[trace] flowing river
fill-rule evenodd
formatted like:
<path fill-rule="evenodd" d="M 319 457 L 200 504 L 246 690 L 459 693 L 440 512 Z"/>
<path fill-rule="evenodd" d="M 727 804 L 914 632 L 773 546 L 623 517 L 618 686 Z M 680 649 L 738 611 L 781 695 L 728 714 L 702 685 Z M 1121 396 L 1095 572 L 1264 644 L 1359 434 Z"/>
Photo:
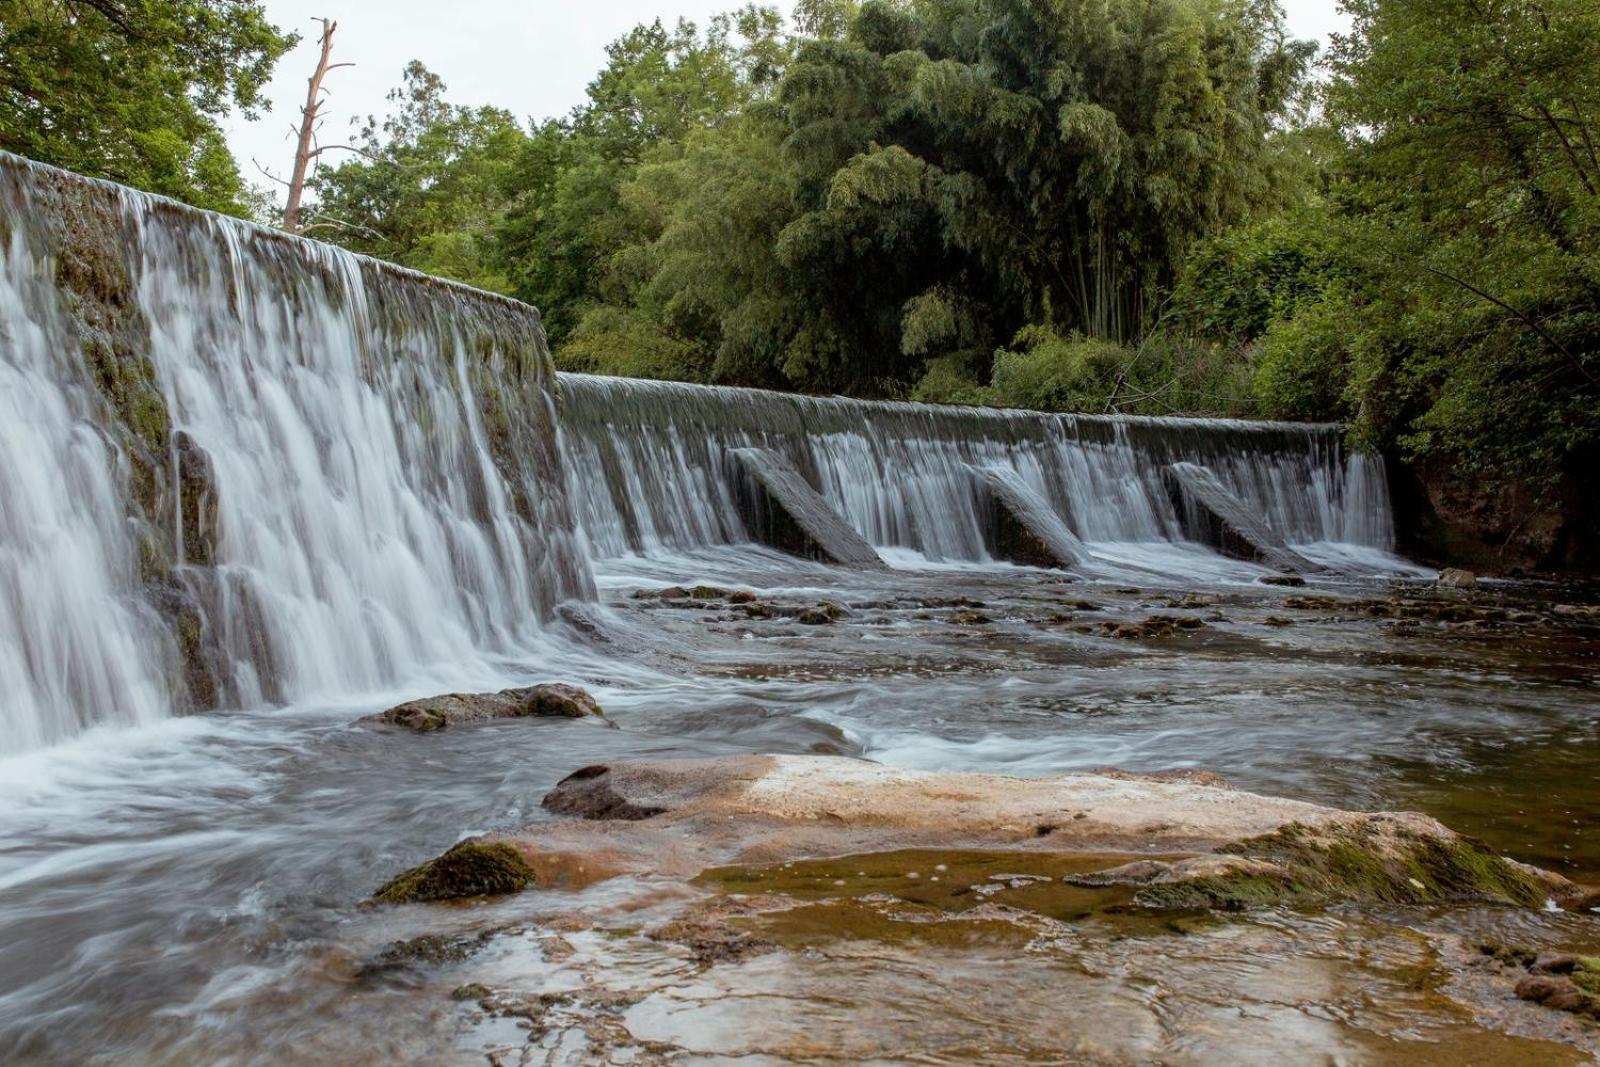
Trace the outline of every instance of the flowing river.
<path fill-rule="evenodd" d="M 467 835 L 539 821 L 541 796 L 577 766 L 631 756 L 830 752 L 907 767 L 1038 776 L 1099 767 L 1214 769 L 1242 788 L 1354 809 L 1422 809 L 1514 858 L 1600 882 L 1600 643 L 1579 589 L 1505 583 L 1476 622 L 1413 611 L 1434 575 L 1398 556 L 1382 464 L 1342 450 L 1338 428 L 940 409 L 554 374 L 532 309 L 127 191 L 0 156 L 0 853 L 0 1063 L 474 1063 L 520 1042 L 437 991 L 472 973 L 460 959 L 396 959 L 385 947 L 427 931 L 519 928 L 471 965 L 544 988 L 560 968 L 530 969 L 515 939 L 538 943 L 558 889 L 435 916 L 363 905 L 382 881 Z M 1360 919 L 1287 915 L 1239 926 L 1228 951 L 1159 943 L 1160 977 L 1071 988 L 1078 1031 L 1051 1038 L 1081 1060 L 1215 1060 L 1207 1034 L 1223 988 L 1255 1019 L 1226 1045 L 1235 1062 L 1268 1062 L 1290 1043 L 1356 1060 L 1526 1062 L 1527 1049 L 1404 989 L 1414 949 L 1377 938 L 1364 965 L 1319 978 L 1309 959 L 1368 938 Z M 946 1060 L 1005 1059 L 1062 1006 L 1037 1000 L 1045 962 L 945 960 L 986 992 L 959 1008 L 929 995 L 909 956 L 897 981 L 862 980 L 852 1008 L 769 975 L 746 989 L 708 989 L 687 1009 L 682 962 L 574 933 L 575 952 L 639 987 L 625 1020 L 646 1053 L 714 1062 L 812 1061 L 767 1031 L 864 1027 L 888 1043 L 828 1046 L 814 1058 L 892 1060 L 905 1032 L 966 1021 L 992 1035 Z M 753 446 L 781 454 L 890 566 L 852 570 L 765 549 L 729 451 Z M 537 680 L 576 682 L 596 694 L 612 722 L 514 721 L 420 737 L 372 728 L 360 718 L 417 695 L 490 690 Z M 1269 568 L 1221 554 L 1160 473 L 1177 461 L 1199 464 L 1322 572 L 1298 589 L 1265 584 Z M 997 559 L 991 506 L 971 468 L 998 469 L 1049 505 L 1088 553 L 1073 573 Z M 1476 911 L 1412 920 L 1560 944 L 1600 946 L 1594 918 Z M 1127 641 L 1103 626 L 1158 614 L 1194 620 L 1177 634 Z M 760 617 L 719 596 L 660 598 L 664 587 L 740 590 L 774 611 Z M 500 1062 L 586 1062 L 558 1039 Z M 1107 967 L 1104 939 L 1071 947 L 1073 973 Z M 765 979 L 784 1011 L 736 1010 Z M 795 611 L 823 604 L 836 620 L 798 626 Z"/>

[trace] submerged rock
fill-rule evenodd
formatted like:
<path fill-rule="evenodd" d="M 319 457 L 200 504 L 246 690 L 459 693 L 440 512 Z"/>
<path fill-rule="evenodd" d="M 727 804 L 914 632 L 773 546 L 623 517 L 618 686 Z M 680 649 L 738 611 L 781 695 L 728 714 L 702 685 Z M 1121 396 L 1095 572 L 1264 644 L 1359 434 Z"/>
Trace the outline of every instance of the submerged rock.
<path fill-rule="evenodd" d="M 562 683 L 544 683 L 536 686 L 508 689 L 495 693 L 471 694 L 444 694 L 403 703 L 364 720 L 402 726 L 417 732 L 431 732 L 455 725 L 499 719 L 529 717 L 604 718 L 603 709 L 591 694 L 578 686 Z"/>

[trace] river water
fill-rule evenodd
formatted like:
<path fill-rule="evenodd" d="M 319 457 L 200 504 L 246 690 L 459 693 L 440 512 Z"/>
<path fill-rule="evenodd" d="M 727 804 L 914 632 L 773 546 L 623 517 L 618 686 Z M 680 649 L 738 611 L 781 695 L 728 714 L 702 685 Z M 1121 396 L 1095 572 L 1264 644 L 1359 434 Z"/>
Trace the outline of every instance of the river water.
<path fill-rule="evenodd" d="M 286 1062 L 317 1046 L 344 1063 L 428 1058 L 453 1027 L 449 1001 L 413 1005 L 410 973 L 363 974 L 357 962 L 412 929 L 359 907 L 379 882 L 470 834 L 539 820 L 538 798 L 575 766 L 621 757 L 833 750 L 905 766 L 1039 775 L 1108 765 L 1145 770 L 1176 766 L 1214 768 L 1242 787 L 1356 808 L 1423 808 L 1515 855 L 1582 879 L 1600 877 L 1600 766 L 1594 758 L 1599 667 L 1594 638 L 1558 631 L 1467 634 L 1443 625 L 1404 639 L 1365 614 L 1283 609 L 1286 591 L 1263 590 L 1245 564 L 1232 577 L 1129 592 L 1028 569 L 928 567 L 861 576 L 744 547 L 682 557 L 616 560 L 600 567 L 601 604 L 575 610 L 524 663 L 346 703 L 200 714 L 139 728 L 108 728 L 0 764 L 6 843 L 0 861 L 0 1057 L 9 1062 Z M 490 688 L 529 677 L 576 681 L 593 689 L 620 730 L 587 723 L 524 721 L 415 737 L 353 724 L 363 714 L 420 691 Z M 751 590 L 772 605 L 836 602 L 850 613 L 829 627 L 737 618 L 727 606 L 633 598 L 639 590 L 701 582 Z M 1100 604 L 1102 611 L 1065 610 L 1072 618 L 1139 617 L 1153 610 L 1228 617 L 1181 637 L 1138 643 L 1075 632 L 1050 620 L 1067 601 Z M 981 601 L 991 624 L 951 623 L 952 600 Z M 1371 581 L 1326 586 L 1336 596 L 1371 596 Z M 1207 607 L 1167 609 L 1198 591 Z"/>
<path fill-rule="evenodd" d="M 661 1058 L 956 1062 L 1046 1059 L 1215 1061 L 1221 1012 L 1244 1010 L 1227 1054 L 1266 1063 L 1287 1041 L 1361 1061 L 1425 1040 L 1443 1063 L 1468 1048 L 1519 1058 L 1434 995 L 1409 1000 L 1432 926 L 1503 928 L 1536 942 L 1600 946 L 1588 917 L 1466 913 L 1387 924 L 1277 913 L 1192 942 L 1147 944 L 1161 972 L 1108 978 L 1117 932 L 880 957 L 867 947 L 707 972 L 617 925 L 638 885 L 537 891 L 470 908 L 371 908 L 362 903 L 387 878 L 469 835 L 539 821 L 541 795 L 576 766 L 631 756 L 836 752 L 901 766 L 1042 775 L 1095 767 L 1213 769 L 1242 787 L 1352 808 L 1421 808 L 1517 857 L 1583 880 L 1600 878 L 1597 636 L 1592 622 L 1550 610 L 1582 590 L 1503 586 L 1455 601 L 1499 616 L 1451 623 L 1382 606 L 1426 591 L 1433 573 L 1398 557 L 1382 464 L 1344 451 L 1338 427 L 993 412 L 554 375 L 531 308 L 0 155 L 0 682 L 0 1063 L 480 1063 L 494 1049 L 519 1048 L 511 1063 Z M 753 446 L 779 453 L 890 566 L 851 571 L 757 547 L 761 517 L 728 453 Z M 612 723 L 525 720 L 413 737 L 358 721 L 402 699 L 538 681 L 578 682 L 597 694 Z M 1302 590 L 1261 584 L 1267 569 L 1222 555 L 1162 472 L 1194 462 L 1303 555 L 1329 568 Z M 971 468 L 988 467 L 1053 511 L 1088 554 L 1075 575 L 998 560 L 992 506 Z M 485 1020 L 448 996 L 451 982 L 493 979 L 536 992 L 631 982 L 629 994 L 559 1027 Z M 479 938 L 469 961 L 393 954 L 393 942 L 438 931 Z M 762 618 L 722 598 L 660 598 L 663 587 L 746 589 L 769 610 Z M 1160 613 L 1199 623 L 1164 636 L 1114 637 L 1107 630 Z M 1075 1036 L 1056 1032 L 1056 981 L 1085 1025 Z M 930 969 L 987 978 L 974 1005 Z M 799 625 L 797 612 L 826 603 L 840 609 L 831 625 Z M 943 1054 L 916 1050 L 915 1035 L 939 1030 Z M 595 1037 L 622 1026 L 644 1045 Z"/>

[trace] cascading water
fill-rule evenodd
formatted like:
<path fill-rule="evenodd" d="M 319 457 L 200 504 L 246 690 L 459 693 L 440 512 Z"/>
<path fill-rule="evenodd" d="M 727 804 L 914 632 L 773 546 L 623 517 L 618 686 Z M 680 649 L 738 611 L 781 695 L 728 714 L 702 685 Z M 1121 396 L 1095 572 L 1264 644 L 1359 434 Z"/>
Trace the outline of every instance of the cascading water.
<path fill-rule="evenodd" d="M 868 542 L 950 562 L 988 560 L 989 506 L 969 467 L 999 468 L 1046 501 L 1090 545 L 1182 543 L 1189 525 L 1161 479 L 1162 467 L 1179 459 L 1202 463 L 1291 543 L 1346 543 L 1385 551 L 1393 536 L 1381 464 L 1342 453 L 1336 428 L 1220 421 L 1069 416 L 801 397 L 755 391 L 565 375 L 559 443 L 553 375 L 535 310 L 292 237 L 0 155 L 0 417 L 0 610 L 6 751 L 50 744 L 100 722 L 146 722 L 185 708 L 307 702 L 398 688 L 435 668 L 484 666 L 528 651 L 558 601 L 594 590 L 579 532 L 597 558 L 747 541 L 740 482 L 726 455 L 735 446 L 779 449 Z"/>
<path fill-rule="evenodd" d="M 0 493 L 0 664 L 5 670 L 5 750 L 53 742 L 96 722 L 148 720 L 187 705 L 245 706 L 331 697 L 396 686 L 428 665 L 457 665 L 527 647 L 559 599 L 589 593 L 593 583 L 574 541 L 554 439 L 555 406 L 542 330 L 532 309 L 301 240 L 8 157 L 0 157 L 0 199 L 7 223 L 0 295 Z"/>
<path fill-rule="evenodd" d="M 911 549 L 935 560 L 985 561 L 986 503 L 975 491 L 969 465 L 1003 468 L 1050 503 L 1082 540 L 1093 543 L 1181 542 L 1190 526 L 1162 480 L 1162 468 L 1180 459 L 1201 463 L 1290 543 L 1338 542 L 1384 552 L 1392 546 L 1393 526 L 1382 464 L 1371 457 L 1344 454 L 1337 427 L 1224 420 L 1065 415 L 795 396 L 761 391 L 562 374 L 563 441 L 581 521 L 596 555 L 609 556 L 746 540 L 735 473 L 724 457 L 730 447 L 765 447 L 784 452 L 852 526 L 878 547 Z"/>

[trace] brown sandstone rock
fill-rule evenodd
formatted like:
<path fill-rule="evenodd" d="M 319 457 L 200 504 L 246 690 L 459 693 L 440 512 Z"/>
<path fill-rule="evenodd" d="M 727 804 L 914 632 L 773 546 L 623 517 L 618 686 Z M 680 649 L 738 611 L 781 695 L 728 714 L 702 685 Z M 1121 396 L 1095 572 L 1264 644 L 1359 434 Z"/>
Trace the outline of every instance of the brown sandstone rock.
<path fill-rule="evenodd" d="M 1135 903 L 1154 908 L 1250 907 L 1279 902 L 1314 903 L 1341 900 L 1394 903 L 1482 900 L 1530 906 L 1581 896 L 1582 890 L 1561 878 L 1499 858 L 1426 816 L 1414 813 L 1355 813 L 1219 787 L 1193 771 L 1178 778 L 1080 773 L 1044 778 L 900 770 L 856 759 L 814 756 L 740 756 L 705 759 L 618 762 L 583 768 L 558 784 L 544 800 L 546 809 L 567 817 L 484 839 L 514 847 L 535 870 L 557 863 L 682 880 L 719 865 L 777 863 L 810 858 L 907 849 L 984 849 L 1010 852 L 1143 854 L 1165 864 L 1141 887 Z"/>

